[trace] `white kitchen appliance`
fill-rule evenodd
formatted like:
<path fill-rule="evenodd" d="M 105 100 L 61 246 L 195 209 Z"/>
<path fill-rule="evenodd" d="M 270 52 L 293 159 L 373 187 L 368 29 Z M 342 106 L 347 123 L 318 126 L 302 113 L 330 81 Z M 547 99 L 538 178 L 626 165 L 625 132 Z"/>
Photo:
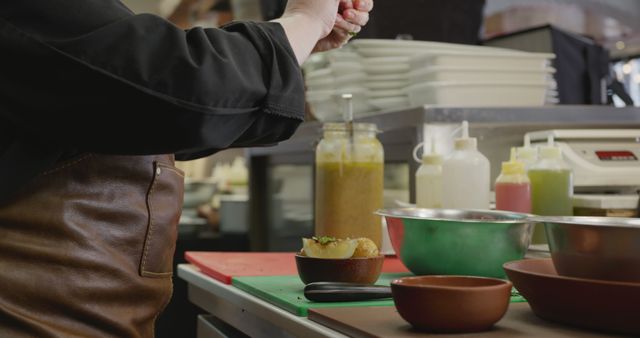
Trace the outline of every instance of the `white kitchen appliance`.
<path fill-rule="evenodd" d="M 557 129 L 533 132 L 525 134 L 531 139 L 532 145 L 539 145 L 546 144 L 548 136 L 552 136 L 555 142 L 562 150 L 564 160 L 572 167 L 574 175 L 574 206 L 583 208 L 618 209 L 638 209 L 638 191 L 640 191 L 640 129 Z"/>

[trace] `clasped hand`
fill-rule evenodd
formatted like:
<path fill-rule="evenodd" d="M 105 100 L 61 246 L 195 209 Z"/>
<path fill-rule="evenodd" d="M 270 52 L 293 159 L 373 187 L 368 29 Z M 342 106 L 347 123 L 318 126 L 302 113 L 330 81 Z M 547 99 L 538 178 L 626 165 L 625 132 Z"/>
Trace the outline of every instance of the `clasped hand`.
<path fill-rule="evenodd" d="M 366 25 L 369 20 L 369 13 L 373 8 L 373 0 L 289 0 L 288 6 L 285 14 L 301 14 L 307 17 L 311 20 L 318 20 L 321 27 L 321 37 L 318 41 L 313 50 L 315 52 L 328 50 L 340 47 L 346 43 Z"/>

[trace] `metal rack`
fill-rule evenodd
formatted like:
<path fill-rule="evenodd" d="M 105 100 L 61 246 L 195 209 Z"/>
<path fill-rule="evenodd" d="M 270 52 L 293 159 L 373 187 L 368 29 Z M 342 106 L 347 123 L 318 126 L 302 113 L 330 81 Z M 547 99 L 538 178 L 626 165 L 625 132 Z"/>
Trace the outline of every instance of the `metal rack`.
<path fill-rule="evenodd" d="M 526 108 L 439 108 L 427 106 L 386 112 L 357 119 L 356 122 L 375 123 L 382 132 L 378 137 L 385 148 L 385 163 L 409 163 L 410 197 L 414 199 L 414 173 L 418 165 L 412 158 L 412 152 L 415 146 L 423 140 L 425 134 L 436 135 L 440 151 L 448 152 L 451 132 L 463 120 L 470 121 L 470 135 L 478 138 L 479 150 L 487 156 L 492 164 L 492 180 L 498 174 L 500 162 L 508 158 L 508 148 L 521 145 L 524 133 L 531 131 L 548 129 L 601 128 L 623 129 L 628 128 L 640 128 L 640 108 L 617 108 L 606 106 L 557 106 Z M 283 142 L 277 146 L 268 148 L 253 148 L 248 150 L 250 177 L 250 237 L 253 250 L 277 250 L 282 248 L 269 246 L 269 236 L 275 236 L 273 224 L 269 224 L 269 168 L 279 165 L 290 164 L 313 166 L 315 145 L 321 136 L 321 122 L 305 122 L 290 140 Z"/>

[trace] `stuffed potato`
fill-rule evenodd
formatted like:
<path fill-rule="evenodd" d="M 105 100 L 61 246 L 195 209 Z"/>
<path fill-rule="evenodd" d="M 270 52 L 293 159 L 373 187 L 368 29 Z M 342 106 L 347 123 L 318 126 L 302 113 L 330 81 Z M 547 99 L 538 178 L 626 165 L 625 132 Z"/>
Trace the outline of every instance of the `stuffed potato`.
<path fill-rule="evenodd" d="M 358 258 L 375 257 L 379 255 L 379 251 L 375 243 L 371 240 L 367 238 L 349 239 L 338 239 L 325 236 L 321 237 L 303 238 L 303 248 L 300 252 L 300 255 L 316 258 L 330 258 L 337 259 Z"/>

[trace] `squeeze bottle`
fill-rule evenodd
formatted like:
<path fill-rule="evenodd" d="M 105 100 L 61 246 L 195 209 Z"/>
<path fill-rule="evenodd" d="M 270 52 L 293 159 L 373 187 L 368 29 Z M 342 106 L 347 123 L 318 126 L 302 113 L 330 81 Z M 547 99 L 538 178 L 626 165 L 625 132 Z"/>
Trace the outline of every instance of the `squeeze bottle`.
<path fill-rule="evenodd" d="M 495 183 L 496 205 L 496 209 L 500 210 L 527 213 L 531 213 L 531 188 L 530 181 L 526 173 L 524 163 L 515 160 L 516 150 L 512 147 L 510 161 L 502 163 L 502 170 Z"/>
<path fill-rule="evenodd" d="M 443 163 L 443 207 L 454 209 L 488 209 L 490 204 L 490 164 L 488 159 L 477 150 L 477 139 L 469 137 L 468 126 L 468 121 L 463 121 L 461 126 L 462 136 L 454 140 L 454 151 L 447 157 Z"/>
<path fill-rule="evenodd" d="M 573 192 L 573 176 L 571 168 L 563 161 L 561 149 L 553 144 L 553 137 L 549 136 L 547 146 L 541 146 L 539 149 L 539 161 L 527 172 L 531 182 L 532 210 L 533 214 L 545 216 L 573 216 L 573 206 L 572 202 Z M 537 244 L 546 243 L 546 238 L 543 226 L 538 224 L 535 229 L 532 242 Z"/>
<path fill-rule="evenodd" d="M 416 205 L 420 208 L 442 208 L 442 188 L 443 184 L 442 179 L 442 164 L 443 160 L 441 155 L 437 154 L 435 148 L 435 138 L 432 138 L 431 145 L 431 153 L 422 155 L 422 163 L 416 173 Z"/>
<path fill-rule="evenodd" d="M 524 164 L 525 170 L 526 172 L 534 166 L 537 161 L 537 151 L 535 147 L 531 147 L 529 135 L 525 135 L 524 140 L 524 146 L 516 148 L 516 159 Z"/>

